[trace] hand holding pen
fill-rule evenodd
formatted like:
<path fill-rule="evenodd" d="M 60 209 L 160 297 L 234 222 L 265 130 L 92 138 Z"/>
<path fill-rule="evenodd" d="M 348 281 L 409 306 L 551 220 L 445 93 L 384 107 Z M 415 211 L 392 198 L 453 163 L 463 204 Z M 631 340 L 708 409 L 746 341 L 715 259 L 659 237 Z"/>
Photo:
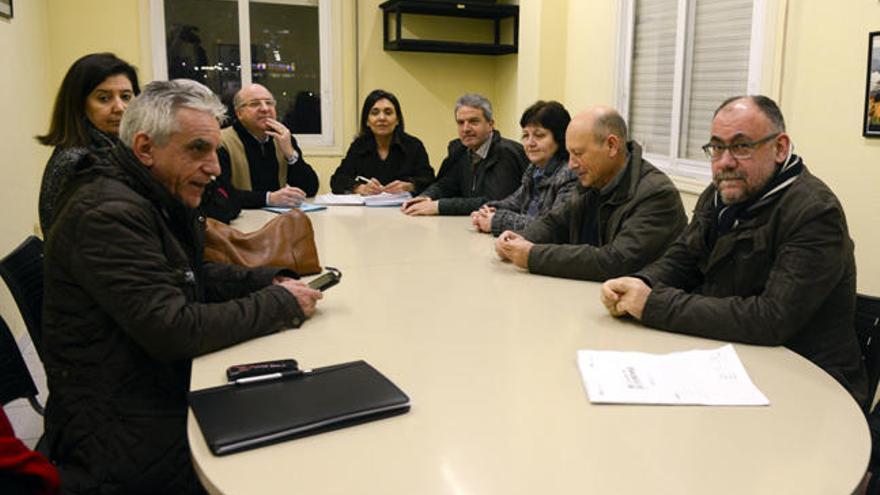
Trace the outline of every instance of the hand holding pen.
<path fill-rule="evenodd" d="M 360 184 L 354 188 L 354 192 L 361 195 L 375 195 L 383 192 L 383 185 L 375 178 L 367 178 L 362 176 L 358 176 L 354 179 Z"/>
<path fill-rule="evenodd" d="M 408 192 L 413 193 L 415 189 L 414 184 L 410 182 L 399 180 L 395 180 L 383 186 L 383 191 L 390 194 L 394 194 Z"/>

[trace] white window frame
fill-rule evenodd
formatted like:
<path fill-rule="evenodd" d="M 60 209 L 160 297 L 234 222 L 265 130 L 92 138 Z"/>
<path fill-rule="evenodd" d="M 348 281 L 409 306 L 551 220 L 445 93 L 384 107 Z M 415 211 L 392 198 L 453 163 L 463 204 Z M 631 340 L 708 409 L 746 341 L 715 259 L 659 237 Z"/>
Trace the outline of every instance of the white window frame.
<path fill-rule="evenodd" d="M 319 29 L 321 85 L 321 134 L 296 134 L 295 136 L 300 146 L 316 155 L 330 155 L 339 153 L 339 145 L 336 137 L 343 134 L 337 123 L 341 121 L 341 105 L 337 104 L 337 95 L 342 96 L 342 79 L 340 47 L 342 42 L 341 0 L 259 0 L 259 3 L 269 3 L 289 5 L 317 5 L 319 9 Z M 150 0 L 150 25 L 153 72 L 155 80 L 164 80 L 168 78 L 164 7 L 164 0 Z M 227 0 L 237 2 L 238 7 L 239 35 L 239 44 L 243 47 L 250 46 L 250 35 L 249 0 Z M 252 84 L 251 59 L 250 50 L 241 49 L 241 71 L 242 85 Z"/>
<path fill-rule="evenodd" d="M 692 51 L 693 37 L 684 35 L 694 29 L 689 24 L 689 12 L 698 0 L 678 0 L 675 62 L 671 124 L 671 133 L 668 154 L 645 153 L 645 158 L 672 177 L 679 189 L 686 192 L 700 193 L 711 180 L 711 167 L 709 160 L 694 160 L 679 157 L 682 117 L 685 104 L 685 54 Z M 619 18 L 621 22 L 618 41 L 618 76 L 620 82 L 615 99 L 623 117 L 629 122 L 629 112 L 635 21 L 635 0 L 619 0 Z M 753 0 L 752 24 L 747 85 L 743 93 L 752 94 L 760 93 L 765 79 L 762 75 L 764 54 L 774 41 L 765 31 L 768 18 L 766 0 Z"/>

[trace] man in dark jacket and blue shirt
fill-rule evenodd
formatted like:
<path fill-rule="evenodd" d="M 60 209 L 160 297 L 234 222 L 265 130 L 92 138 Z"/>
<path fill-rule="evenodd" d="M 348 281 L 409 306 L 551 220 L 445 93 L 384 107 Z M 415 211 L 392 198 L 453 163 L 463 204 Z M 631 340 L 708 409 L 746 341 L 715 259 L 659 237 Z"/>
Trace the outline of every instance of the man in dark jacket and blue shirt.
<path fill-rule="evenodd" d="M 439 171 L 437 181 L 418 196 L 404 203 L 401 210 L 408 215 L 467 215 L 488 201 L 504 199 L 520 186 L 522 175 L 528 165 L 528 161 L 520 144 L 502 137 L 494 127 L 493 113 L 490 101 L 479 94 L 465 94 L 456 101 L 455 116 L 459 137 L 448 145 L 448 155 L 444 160 Z"/>
<path fill-rule="evenodd" d="M 566 132 L 566 143 L 569 153 L 569 168 L 577 175 L 579 187 L 566 203 L 537 218 L 520 232 L 504 231 L 496 241 L 496 251 L 499 257 L 533 273 L 561 277 L 597 281 L 632 273 L 658 258 L 683 230 L 687 222 L 679 193 L 669 178 L 643 158 L 641 147 L 636 143 L 628 140 L 625 120 L 612 107 L 596 106 L 583 111 L 571 121 Z"/>
<path fill-rule="evenodd" d="M 64 493 L 142 494 L 203 492 L 194 474 L 186 437 L 187 405 L 191 359 L 255 337 L 298 326 L 312 313 L 321 294 L 295 279 L 296 274 L 271 268 L 254 269 L 202 262 L 205 221 L 197 209 L 206 185 L 220 172 L 216 154 L 225 108 L 207 87 L 190 80 L 151 83 L 129 106 L 121 124 L 121 143 L 73 178 L 59 200 L 58 214 L 46 244 L 43 352 L 50 394 L 45 414 L 45 434 L 51 459 L 59 466 Z"/>
<path fill-rule="evenodd" d="M 829 188 L 809 172 L 800 157 L 794 154 L 780 109 L 771 99 L 761 96 L 734 97 L 721 104 L 712 120 L 710 141 L 703 148 L 712 163 L 713 183 L 701 195 L 688 228 L 659 260 L 632 276 L 608 280 L 603 286 L 601 300 L 613 316 L 631 315 L 651 327 L 708 338 L 760 345 L 783 345 L 817 364 L 843 385 L 860 404 L 868 399 L 867 382 L 853 325 L 856 275 L 853 248 L 842 206 Z"/>

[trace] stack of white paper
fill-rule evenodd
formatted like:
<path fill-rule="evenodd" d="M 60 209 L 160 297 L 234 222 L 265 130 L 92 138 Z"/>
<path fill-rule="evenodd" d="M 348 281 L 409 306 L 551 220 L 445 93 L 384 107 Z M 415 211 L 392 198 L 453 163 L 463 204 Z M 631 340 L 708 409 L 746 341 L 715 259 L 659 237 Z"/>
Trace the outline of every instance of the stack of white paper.
<path fill-rule="evenodd" d="M 579 350 L 577 359 L 584 384 L 590 401 L 596 403 L 709 405 L 735 405 L 750 406 L 769 405 L 769 401 L 752 382 L 732 346 L 728 344 L 715 350 L 696 350 L 662 355 L 632 352 Z"/>
<path fill-rule="evenodd" d="M 331 205 L 363 205 L 364 203 L 363 197 L 357 194 L 338 194 L 326 193 L 328 194 L 317 195 L 314 200 L 314 204 Z"/>
<path fill-rule="evenodd" d="M 412 196 L 409 192 L 395 193 L 386 193 L 384 192 L 377 195 L 365 196 L 363 197 L 365 206 L 397 206 L 401 205 L 406 201 L 412 198 Z"/>
<path fill-rule="evenodd" d="M 378 206 L 399 206 L 412 197 L 409 192 L 397 193 L 386 193 L 385 192 L 375 195 L 370 195 L 364 196 L 356 194 L 344 194 L 340 195 L 329 193 L 316 196 L 314 200 L 314 204 L 327 205 L 355 205 Z"/>

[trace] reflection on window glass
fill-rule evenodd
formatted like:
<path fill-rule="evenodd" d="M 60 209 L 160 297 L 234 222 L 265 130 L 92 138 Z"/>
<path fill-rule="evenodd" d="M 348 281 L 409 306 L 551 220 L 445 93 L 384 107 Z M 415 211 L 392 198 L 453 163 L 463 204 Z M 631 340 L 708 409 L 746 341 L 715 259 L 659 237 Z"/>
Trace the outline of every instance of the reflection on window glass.
<path fill-rule="evenodd" d="M 252 80 L 267 87 L 278 102 L 277 111 L 279 119 L 295 134 L 321 134 L 319 30 L 319 22 L 317 0 L 292 2 L 290 4 L 250 2 L 250 21 L 252 68 Z"/>
<path fill-rule="evenodd" d="M 186 78 L 201 82 L 218 94 L 227 106 L 231 104 L 232 95 L 241 87 L 240 54 L 237 6 L 236 2 L 225 0 L 165 0 L 165 30 L 167 38 L 166 47 L 169 79 Z"/>

